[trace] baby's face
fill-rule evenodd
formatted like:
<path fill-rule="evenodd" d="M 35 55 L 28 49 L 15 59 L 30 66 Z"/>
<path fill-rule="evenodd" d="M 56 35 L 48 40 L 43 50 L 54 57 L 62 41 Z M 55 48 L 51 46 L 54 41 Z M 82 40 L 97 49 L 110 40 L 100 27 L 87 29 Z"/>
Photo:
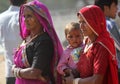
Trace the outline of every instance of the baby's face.
<path fill-rule="evenodd" d="M 83 40 L 83 36 L 79 29 L 75 29 L 77 30 L 72 30 L 69 32 L 68 33 L 66 36 L 66 38 L 70 46 L 72 46 L 74 48 L 79 47 Z"/>

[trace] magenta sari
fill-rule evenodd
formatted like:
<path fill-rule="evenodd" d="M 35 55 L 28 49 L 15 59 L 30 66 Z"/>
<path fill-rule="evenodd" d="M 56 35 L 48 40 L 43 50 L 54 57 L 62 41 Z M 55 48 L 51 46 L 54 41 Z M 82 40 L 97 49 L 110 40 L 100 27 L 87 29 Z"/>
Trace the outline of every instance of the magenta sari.
<path fill-rule="evenodd" d="M 26 68 L 30 66 L 28 62 L 25 50 L 26 49 L 26 45 L 21 45 L 18 50 L 17 49 L 14 57 L 14 62 L 17 67 L 22 68 Z M 14 84 L 49 84 L 49 80 L 48 83 L 46 83 L 40 80 L 26 79 L 20 78 L 16 78 L 16 83 Z"/>
<path fill-rule="evenodd" d="M 62 84 L 61 78 L 60 74 L 56 71 L 56 66 L 59 59 L 63 51 L 63 49 L 58 37 L 55 31 L 51 17 L 51 16 L 46 6 L 42 3 L 37 0 L 35 0 L 30 2 L 26 4 L 25 3 L 22 7 L 21 5 L 20 12 L 20 21 L 19 19 L 20 25 L 20 30 L 21 30 L 20 34 L 24 41 L 26 38 L 26 37 L 30 35 L 30 31 L 28 31 L 25 25 L 23 11 L 26 6 L 30 7 L 34 12 L 35 15 L 38 19 L 40 23 L 43 27 L 44 28 L 44 32 L 47 32 L 49 36 L 50 36 L 53 41 L 54 47 L 54 55 L 52 63 L 50 64 L 53 76 L 55 77 L 55 80 L 56 84 Z M 27 60 L 25 49 L 25 45 L 22 45 L 16 52 L 14 57 L 14 61 L 16 66 L 21 68 L 25 68 L 29 67 L 29 64 Z M 50 84 L 49 80 L 48 83 L 45 83 L 39 80 L 26 79 L 20 78 L 16 78 L 16 84 Z"/>

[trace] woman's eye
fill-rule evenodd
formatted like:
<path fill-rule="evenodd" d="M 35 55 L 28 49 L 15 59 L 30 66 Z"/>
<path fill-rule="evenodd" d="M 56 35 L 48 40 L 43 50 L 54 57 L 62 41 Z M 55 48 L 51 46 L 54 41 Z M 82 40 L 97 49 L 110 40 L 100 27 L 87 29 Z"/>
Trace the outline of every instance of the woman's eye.
<path fill-rule="evenodd" d="M 25 18 L 33 17 L 31 15 L 24 15 Z"/>

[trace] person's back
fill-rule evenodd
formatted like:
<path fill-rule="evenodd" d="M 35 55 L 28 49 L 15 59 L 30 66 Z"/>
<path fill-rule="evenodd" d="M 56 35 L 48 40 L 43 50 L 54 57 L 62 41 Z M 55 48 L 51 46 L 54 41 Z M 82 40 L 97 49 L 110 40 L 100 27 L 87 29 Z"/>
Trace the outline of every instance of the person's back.
<path fill-rule="evenodd" d="M 115 22 L 113 19 L 115 19 L 117 11 L 118 0 L 95 0 L 94 4 L 98 6 L 103 10 L 104 14 L 106 17 L 107 29 L 111 36 L 114 40 L 116 49 L 116 52 L 118 64 L 119 71 L 118 69 L 119 79 L 120 82 L 120 35 L 117 24 Z"/>
<path fill-rule="evenodd" d="M 19 20 L 18 22 L 19 18 L 19 9 L 20 5 L 24 4 L 24 2 L 25 4 L 27 0 L 10 0 L 11 4 L 9 8 L 7 10 L 0 14 L 0 19 L 1 17 L 0 24 L 0 38 L 2 42 L 2 45 L 5 50 L 4 52 L 5 60 L 5 68 L 6 84 L 14 84 L 15 79 L 11 71 L 11 70 L 13 63 L 13 51 L 22 41 L 21 36 L 20 38 Z"/>

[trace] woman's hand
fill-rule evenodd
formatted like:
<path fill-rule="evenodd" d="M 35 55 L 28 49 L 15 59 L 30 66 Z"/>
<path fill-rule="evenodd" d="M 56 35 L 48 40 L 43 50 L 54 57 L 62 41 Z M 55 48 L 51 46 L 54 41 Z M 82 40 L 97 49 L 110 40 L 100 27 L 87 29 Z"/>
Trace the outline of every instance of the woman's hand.
<path fill-rule="evenodd" d="M 73 72 L 70 72 L 70 76 L 66 77 L 65 78 L 65 84 L 73 84 L 74 77 L 72 73 Z"/>

